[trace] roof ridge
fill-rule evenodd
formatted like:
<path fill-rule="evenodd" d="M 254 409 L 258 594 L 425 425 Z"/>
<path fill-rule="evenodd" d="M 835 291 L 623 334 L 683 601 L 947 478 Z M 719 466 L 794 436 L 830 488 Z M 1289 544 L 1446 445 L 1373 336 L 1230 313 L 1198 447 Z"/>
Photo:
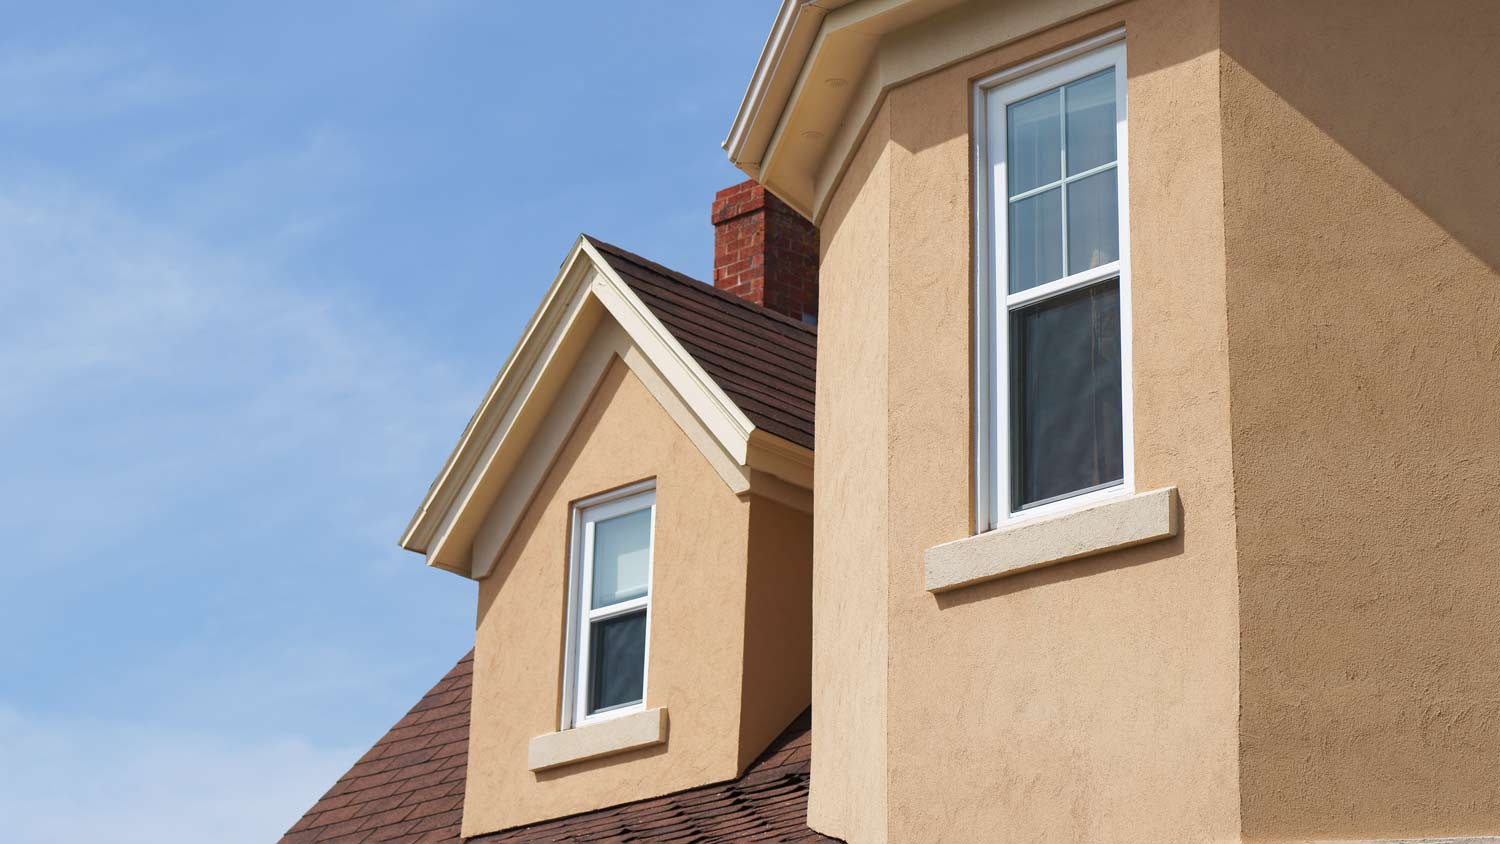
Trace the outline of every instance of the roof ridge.
<path fill-rule="evenodd" d="M 816 326 L 790 317 L 722 290 L 714 286 L 591 235 L 583 232 L 582 237 L 596 246 L 612 253 L 616 256 L 639 265 L 680 283 L 702 289 L 715 296 L 783 324 L 816 336 L 817 332 Z"/>

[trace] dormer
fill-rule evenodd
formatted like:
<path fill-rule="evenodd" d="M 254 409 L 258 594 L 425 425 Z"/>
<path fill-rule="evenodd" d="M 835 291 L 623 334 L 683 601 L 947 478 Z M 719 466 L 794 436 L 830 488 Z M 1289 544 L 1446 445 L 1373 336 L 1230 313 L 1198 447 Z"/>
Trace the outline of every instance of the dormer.
<path fill-rule="evenodd" d="M 813 395 L 816 341 L 815 231 L 753 182 L 720 192 L 715 209 L 717 289 L 595 238 L 579 237 L 523 335 L 401 540 L 404 547 L 425 555 L 428 563 L 479 582 L 463 835 L 480 835 L 735 779 L 807 708 L 810 703 Z"/>

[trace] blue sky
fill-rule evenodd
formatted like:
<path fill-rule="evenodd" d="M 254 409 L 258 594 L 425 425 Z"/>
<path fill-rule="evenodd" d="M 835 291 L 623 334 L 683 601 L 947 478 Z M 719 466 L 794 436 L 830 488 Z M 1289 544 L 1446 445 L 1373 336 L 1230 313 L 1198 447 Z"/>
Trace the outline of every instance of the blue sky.
<path fill-rule="evenodd" d="M 774 13 L 775 3 L 541 3 L 412 1 L 352 3 L 7 3 L 0 51 L 0 526 L 7 538 L 0 593 L 0 814 L 14 844 L 104 838 L 118 842 L 271 842 L 472 644 L 474 585 L 394 547 L 399 534 L 579 231 L 597 234 L 702 278 L 710 269 L 712 192 L 740 180 L 719 148 Z"/>

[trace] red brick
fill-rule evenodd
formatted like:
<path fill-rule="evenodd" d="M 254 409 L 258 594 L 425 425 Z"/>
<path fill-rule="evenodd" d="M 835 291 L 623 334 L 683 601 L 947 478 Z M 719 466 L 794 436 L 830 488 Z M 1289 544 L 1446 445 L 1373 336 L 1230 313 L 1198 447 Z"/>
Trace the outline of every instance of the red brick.
<path fill-rule="evenodd" d="M 713 279 L 715 287 L 796 319 L 817 315 L 817 257 L 818 236 L 816 228 L 762 186 L 750 180 L 719 191 L 713 203 L 711 217 L 715 227 L 715 261 Z"/>

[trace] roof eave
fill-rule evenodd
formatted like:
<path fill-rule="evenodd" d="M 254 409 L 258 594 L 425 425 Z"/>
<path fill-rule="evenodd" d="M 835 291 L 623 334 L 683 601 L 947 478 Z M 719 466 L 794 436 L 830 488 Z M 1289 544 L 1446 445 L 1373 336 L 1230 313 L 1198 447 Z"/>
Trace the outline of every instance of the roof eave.
<path fill-rule="evenodd" d="M 912 67 L 884 68 L 879 53 L 884 38 L 962 4 L 981 10 L 990 6 L 966 0 L 784 0 L 724 145 L 732 163 L 813 222 L 819 222 L 845 162 L 867 122 L 889 88 L 911 77 Z M 1003 10 L 1012 4 L 991 4 Z"/>
<path fill-rule="evenodd" d="M 757 176 L 758 164 L 768 145 L 776 123 L 791 94 L 793 85 L 812 47 L 822 20 L 829 10 L 844 5 L 853 0 L 783 0 L 723 146 L 733 163 L 753 177 Z M 771 116 L 770 125 L 757 119 L 764 112 Z"/>
<path fill-rule="evenodd" d="M 586 237 L 578 238 L 512 355 L 475 413 L 398 543 L 402 548 L 426 555 L 428 564 L 468 577 L 483 577 L 489 567 L 469 559 L 476 522 L 489 507 L 495 489 L 512 482 L 505 462 L 525 446 L 552 395 L 538 392 L 540 383 L 557 383 L 547 376 L 568 357 L 564 350 L 580 347 L 605 313 L 616 322 L 667 383 L 673 394 L 685 399 L 695 422 L 707 435 L 700 447 L 721 451 L 732 464 L 727 479 L 737 494 L 752 491 L 756 474 L 778 478 L 803 490 L 811 490 L 812 452 L 755 428 L 754 424 L 629 287 Z"/>

